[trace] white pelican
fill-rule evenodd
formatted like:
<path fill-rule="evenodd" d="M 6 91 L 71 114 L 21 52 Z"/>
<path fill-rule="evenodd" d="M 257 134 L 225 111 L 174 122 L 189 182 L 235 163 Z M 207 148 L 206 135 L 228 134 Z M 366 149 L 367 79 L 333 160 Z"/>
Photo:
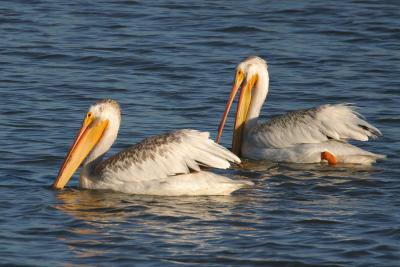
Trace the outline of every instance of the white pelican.
<path fill-rule="evenodd" d="M 238 189 L 253 184 L 247 181 L 237 181 L 206 171 L 201 170 L 201 167 L 209 167 L 226 169 L 230 166 L 230 162 L 240 163 L 240 159 L 235 155 L 209 138 L 209 133 L 186 129 L 148 138 L 104 160 L 101 159 L 114 142 L 118 134 L 121 118 L 120 108 L 118 102 L 111 100 L 102 100 L 91 106 L 84 119 L 82 126 L 63 163 L 53 187 L 60 190 L 64 187 L 83 161 L 83 167 L 80 177 L 80 187 L 90 189 L 105 189 L 134 194 L 167 195 L 171 196 L 188 195 L 227 195 Z"/>
<path fill-rule="evenodd" d="M 242 86 L 237 108 L 232 141 L 232 151 L 236 154 L 252 159 L 266 159 L 279 162 L 310 163 L 327 162 L 331 165 L 338 163 L 365 164 L 369 165 L 386 156 L 369 152 L 354 146 L 346 142 L 349 138 L 361 141 L 367 141 L 369 137 L 375 138 L 382 134 L 379 130 L 361 118 L 351 105 L 346 104 L 324 105 L 315 108 L 295 111 L 276 117 L 265 123 L 259 123 L 258 118 L 263 104 L 267 96 L 269 87 L 269 77 L 267 63 L 259 57 L 250 57 L 237 65 L 234 84 L 218 131 L 217 142 L 219 142 L 226 119 L 238 89 Z"/>

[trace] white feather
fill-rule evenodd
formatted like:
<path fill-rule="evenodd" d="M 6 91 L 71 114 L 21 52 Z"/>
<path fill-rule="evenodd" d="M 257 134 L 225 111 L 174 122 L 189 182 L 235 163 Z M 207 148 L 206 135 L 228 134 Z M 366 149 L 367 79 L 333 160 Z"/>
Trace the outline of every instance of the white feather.
<path fill-rule="evenodd" d="M 90 189 L 108 189 L 135 194 L 174 195 L 226 195 L 238 189 L 253 184 L 250 182 L 241 180 L 237 181 L 225 177 L 201 170 L 200 166 L 225 169 L 230 167 L 230 162 L 240 163 L 240 159 L 235 155 L 209 138 L 209 133 L 185 129 L 158 136 L 147 138 L 135 145 L 114 155 L 94 167 L 85 169 L 81 175 L 81 186 Z"/>
<path fill-rule="evenodd" d="M 267 122 L 254 127 L 248 134 L 248 141 L 255 146 L 277 148 L 285 148 L 304 143 L 320 143 L 332 139 L 344 141 L 350 139 L 362 141 L 367 141 L 369 137 L 376 137 L 381 134 L 380 131 L 364 120 L 360 118 L 356 112 L 354 112 L 354 107 L 346 104 L 339 104 L 333 105 L 327 104 L 316 108 L 291 112 L 281 116 L 274 118 Z"/>
<path fill-rule="evenodd" d="M 233 180 L 223 176 L 206 171 L 203 171 L 194 173 L 177 175 L 163 179 L 135 180 L 127 181 L 123 183 L 106 183 L 100 182 L 92 183 L 88 180 L 85 188 L 98 189 L 107 189 L 132 194 L 160 195 L 165 196 L 189 196 L 212 195 L 228 195 L 241 188 L 252 186 L 253 182 L 242 180 Z"/>
<path fill-rule="evenodd" d="M 267 96 L 269 88 L 269 78 L 267 62 L 258 57 L 251 57 L 238 64 L 237 71 L 244 74 L 246 81 L 257 76 L 257 81 L 252 91 L 252 96 L 244 127 L 244 136 L 241 151 L 243 156 L 254 159 L 268 159 L 274 161 L 296 162 L 301 163 L 321 162 L 321 152 L 331 149 L 339 162 L 350 163 L 370 164 L 383 156 L 365 151 L 346 143 L 346 141 L 352 139 L 360 141 L 366 141 L 370 138 L 375 138 L 381 135 L 380 131 L 362 118 L 360 114 L 355 111 L 355 107 L 349 104 L 324 105 L 311 109 L 295 111 L 276 117 L 265 123 L 258 124 L 259 114 Z"/>

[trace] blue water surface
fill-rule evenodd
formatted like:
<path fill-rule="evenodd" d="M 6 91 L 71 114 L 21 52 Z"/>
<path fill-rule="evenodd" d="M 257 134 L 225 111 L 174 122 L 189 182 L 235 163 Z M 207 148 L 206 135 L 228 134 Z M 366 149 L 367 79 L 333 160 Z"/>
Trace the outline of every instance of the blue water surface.
<path fill-rule="evenodd" d="M 3 0 L 0 4 L 0 263 L 6 266 L 165 266 L 180 265 L 203 266 L 400 266 L 400 169 L 399 165 L 400 83 L 400 1 L 183 1 L 81 1 Z M 111 98 L 120 102 L 123 116 L 119 137 L 111 152 L 115 152 L 146 137 L 174 129 L 191 128 L 209 131 L 214 138 L 231 87 L 236 63 L 251 55 L 259 55 L 268 60 L 270 75 L 270 93 L 262 114 L 265 119 L 289 110 L 311 107 L 326 103 L 354 103 L 368 120 L 383 132 L 384 137 L 367 143 L 355 142 L 362 148 L 389 156 L 386 160 L 370 167 L 281 164 L 267 162 L 246 162 L 243 169 L 234 169 L 221 172 L 233 177 L 250 179 L 255 187 L 242 190 L 228 197 L 169 197 L 139 196 L 103 191 L 79 190 L 76 175 L 65 191 L 53 191 L 50 187 L 88 107 L 98 99 Z M 230 147 L 232 116 L 221 143 Z"/>

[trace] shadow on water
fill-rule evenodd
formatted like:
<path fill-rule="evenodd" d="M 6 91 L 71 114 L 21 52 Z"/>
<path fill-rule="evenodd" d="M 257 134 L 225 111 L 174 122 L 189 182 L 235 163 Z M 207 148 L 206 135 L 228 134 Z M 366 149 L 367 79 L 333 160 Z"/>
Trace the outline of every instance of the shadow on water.
<path fill-rule="evenodd" d="M 55 207 L 59 210 L 73 216 L 77 219 L 87 221 L 108 220 L 118 222 L 122 222 L 129 218 L 141 216 L 145 214 L 151 218 L 154 216 L 162 216 L 177 220 L 183 217 L 187 217 L 205 220 L 210 220 L 215 219 L 215 210 L 218 210 L 218 214 L 229 214 L 232 209 L 238 204 L 246 202 L 246 198 L 239 196 L 231 196 L 179 197 L 170 197 L 143 195 L 132 195 L 104 190 L 88 190 L 68 189 L 57 194 L 56 198 L 62 202 Z"/>
<path fill-rule="evenodd" d="M 322 3 L 315 1 L 197 1 L 167 4 L 162 1 L 102 1 L 92 6 L 85 1 L 58 1 L 53 6 L 46 1 L 2 1 L 0 11 L 3 32 L 0 41 L 1 80 L 0 115 L 0 266 L 130 266 L 134 265 L 157 266 L 184 264 L 207 266 L 396 266 L 400 263 L 399 163 L 400 143 L 398 139 L 399 105 L 399 4 L 395 1 L 354 1 Z M 317 106 L 326 103 L 352 102 L 361 107 L 361 113 L 384 134 L 383 138 L 362 144 L 362 148 L 389 156 L 373 167 L 310 165 L 244 161 L 243 168 L 217 171 L 218 173 L 255 182 L 254 187 L 238 191 L 229 197 L 169 197 L 135 196 L 104 191 L 79 190 L 75 188 L 55 192 L 49 189 L 81 119 L 82 114 L 92 102 L 102 98 L 119 100 L 124 114 L 119 139 L 111 152 L 150 136 L 174 129 L 195 128 L 215 134 L 230 90 L 236 63 L 250 55 L 258 55 L 267 59 L 271 76 L 268 101 L 262 112 L 263 120 L 290 110 Z M 224 135 L 220 144 L 230 145 L 229 133 Z M 234 113 L 226 125 L 232 127 Z"/>
<path fill-rule="evenodd" d="M 356 164 L 339 164 L 335 166 L 330 166 L 326 164 L 307 164 L 285 163 L 278 163 L 265 160 L 256 161 L 244 159 L 238 171 L 243 173 L 244 176 L 249 175 L 255 177 L 260 176 L 265 179 L 269 177 L 285 177 L 295 179 L 303 180 L 319 178 L 343 178 L 344 180 L 349 179 L 368 179 L 372 173 L 380 170 L 373 166 L 368 166 Z"/>
<path fill-rule="evenodd" d="M 73 219 L 68 228 L 69 234 L 58 238 L 65 243 L 71 252 L 79 258 L 89 258 L 103 255 L 108 257 L 121 246 L 125 246 L 125 251 L 132 251 L 132 256 L 142 253 L 154 256 L 154 246 L 164 250 L 168 247 L 165 257 L 172 255 L 170 250 L 178 250 L 183 247 L 205 247 L 210 240 L 221 237 L 221 233 L 238 214 L 236 210 L 243 206 L 248 204 L 249 198 L 245 195 L 194 197 L 166 197 L 139 195 L 129 195 L 115 192 L 99 190 L 80 190 L 71 188 L 57 193 L 55 198 L 60 202 L 55 205 L 55 208 Z M 238 225 L 236 231 L 240 231 L 242 226 Z"/>
<path fill-rule="evenodd" d="M 298 224 L 296 228 L 306 232 L 309 224 L 325 225 L 340 224 L 341 218 L 332 219 L 332 216 L 353 216 L 354 212 L 350 211 L 351 203 L 344 203 L 337 193 L 347 191 L 354 183 L 361 191 L 363 186 L 368 188 L 374 185 L 367 181 L 372 169 L 359 166 L 331 166 L 315 164 L 304 165 L 298 164 L 279 164 L 266 161 L 245 161 L 241 169 L 235 170 L 237 176 L 246 177 L 257 183 L 255 187 L 243 190 L 231 196 L 181 197 L 167 197 L 140 195 L 133 195 L 101 190 L 81 190 L 73 188 L 58 192 L 54 195 L 58 201 L 54 208 L 72 219 L 67 227 L 69 234 L 58 237 L 79 258 L 108 257 L 121 246 L 125 246 L 125 251 L 132 251 L 132 257 L 154 257 L 154 249 L 164 250 L 157 259 L 173 259 L 178 262 L 186 261 L 178 255 L 180 249 L 197 249 L 211 246 L 226 238 L 226 231 L 239 234 L 253 235 L 262 228 L 274 230 L 269 235 L 279 235 L 278 229 L 275 223 L 278 217 L 289 216 L 288 221 Z M 283 230 L 280 234 L 287 235 L 294 230 Z M 342 211 L 331 207 L 343 207 Z M 196 260 L 195 254 L 193 259 L 187 261 Z"/>

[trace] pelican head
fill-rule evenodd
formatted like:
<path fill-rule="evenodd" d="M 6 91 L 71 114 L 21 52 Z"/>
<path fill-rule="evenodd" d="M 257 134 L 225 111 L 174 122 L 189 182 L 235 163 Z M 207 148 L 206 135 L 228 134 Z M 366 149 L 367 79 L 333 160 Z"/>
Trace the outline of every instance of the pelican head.
<path fill-rule="evenodd" d="M 65 186 L 83 161 L 85 160 L 84 165 L 87 165 L 102 155 L 111 147 L 117 136 L 121 119 L 120 107 L 116 101 L 107 99 L 99 101 L 90 107 L 83 120 L 81 128 L 76 137 L 60 169 L 57 177 L 53 185 L 54 188 L 61 189 Z"/>
<path fill-rule="evenodd" d="M 268 75 L 268 69 L 266 61 L 261 58 L 256 56 L 252 56 L 238 64 L 236 69 L 234 82 L 222 119 L 219 126 L 218 133 L 216 141 L 219 142 L 230 108 L 239 89 L 241 86 L 241 90 L 237 107 L 234 128 L 232 142 L 232 152 L 240 156 L 241 147 L 244 131 L 244 126 L 248 116 L 250 106 L 254 106 L 254 104 L 261 102 L 261 106 L 264 101 L 268 91 L 268 85 L 269 80 Z M 253 92 L 253 89 L 260 81 L 267 84 L 266 87 L 259 88 L 263 92 Z"/>

